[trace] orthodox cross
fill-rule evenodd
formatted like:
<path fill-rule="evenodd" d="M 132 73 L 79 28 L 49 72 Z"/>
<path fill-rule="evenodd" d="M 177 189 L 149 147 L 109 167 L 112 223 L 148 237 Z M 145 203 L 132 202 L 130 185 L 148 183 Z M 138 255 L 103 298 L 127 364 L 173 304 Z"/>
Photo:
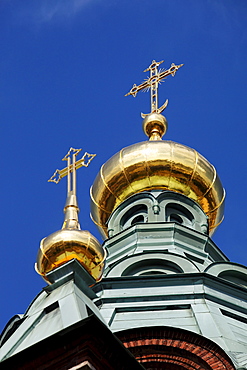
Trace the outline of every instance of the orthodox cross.
<path fill-rule="evenodd" d="M 167 76 L 171 75 L 174 76 L 176 72 L 179 68 L 183 66 L 183 64 L 177 65 L 176 66 L 173 62 L 168 70 L 160 69 L 158 70 L 159 65 L 165 61 L 163 60 L 157 63 L 154 59 L 151 64 L 148 68 L 143 71 L 145 72 L 150 71 L 150 77 L 145 80 L 144 82 L 139 85 L 134 84 L 132 88 L 125 96 L 131 95 L 135 97 L 137 93 L 141 90 L 147 91 L 151 90 L 151 113 L 160 113 L 167 107 L 168 103 L 168 98 L 165 102 L 159 109 L 158 106 L 158 85 L 162 83 Z M 149 114 L 141 114 L 143 118 Z"/>
<path fill-rule="evenodd" d="M 76 195 L 76 170 L 83 166 L 88 168 L 88 166 L 92 160 L 96 155 L 97 154 L 90 154 L 86 152 L 84 154 L 81 159 L 80 159 L 76 161 L 76 156 L 80 153 L 82 149 L 75 149 L 71 147 L 68 152 L 62 160 L 67 161 L 67 167 L 66 167 L 61 170 L 57 169 L 48 181 L 49 182 L 55 182 L 56 184 L 60 182 L 60 181 L 63 177 L 67 176 L 67 189 L 68 195 L 72 194 Z"/>

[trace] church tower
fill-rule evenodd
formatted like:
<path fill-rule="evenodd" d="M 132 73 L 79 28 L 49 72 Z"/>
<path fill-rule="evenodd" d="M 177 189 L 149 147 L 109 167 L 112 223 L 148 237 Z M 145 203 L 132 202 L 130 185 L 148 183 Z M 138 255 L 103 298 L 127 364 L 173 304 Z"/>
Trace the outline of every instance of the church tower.
<path fill-rule="evenodd" d="M 33 301 L 24 315 L 12 318 L 2 333 L 0 353 L 0 369 L 117 369 L 220 370 L 247 369 L 247 268 L 230 261 L 210 238 L 223 219 L 225 192 L 214 166 L 195 150 L 184 145 L 162 139 L 167 129 L 167 120 L 161 113 L 167 106 L 168 100 L 159 109 L 158 100 L 158 85 L 169 75 L 174 76 L 182 65 L 172 64 L 168 70 L 159 69 L 161 62 L 153 61 L 146 70 L 151 74 L 142 84 L 133 86 L 128 95 L 135 96 L 141 90 L 151 90 L 151 112 L 143 115 L 143 129 L 149 140 L 123 148 L 102 166 L 91 188 L 91 216 L 101 233 L 104 240 L 102 246 L 89 232 L 80 230 L 76 192 L 76 171 L 79 167 L 88 165 L 94 156 L 87 153 L 79 160 L 75 160 L 80 151 L 72 148 L 65 157 L 68 166 L 61 170 L 57 170 L 50 180 L 57 182 L 67 174 L 68 194 L 64 210 L 65 220 L 62 229 L 42 240 L 37 259 L 36 269 L 49 284 Z"/>

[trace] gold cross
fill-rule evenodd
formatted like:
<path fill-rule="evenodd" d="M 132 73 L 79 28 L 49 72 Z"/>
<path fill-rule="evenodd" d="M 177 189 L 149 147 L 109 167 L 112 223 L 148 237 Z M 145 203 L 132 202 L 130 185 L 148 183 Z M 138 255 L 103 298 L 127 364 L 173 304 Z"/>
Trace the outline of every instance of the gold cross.
<path fill-rule="evenodd" d="M 84 154 L 80 160 L 76 161 L 76 156 L 80 153 L 82 149 L 76 149 L 71 147 L 67 154 L 65 156 L 62 160 L 67 161 L 67 167 L 66 167 L 61 170 L 57 169 L 48 181 L 49 182 L 55 182 L 56 184 L 60 182 L 60 181 L 63 177 L 67 176 L 67 189 L 68 195 L 72 194 L 76 195 L 76 170 L 83 166 L 88 168 L 88 166 L 92 160 L 96 155 L 97 154 L 90 154 L 86 152 Z M 71 161 L 71 153 L 72 155 L 72 164 Z M 71 176 L 72 173 L 72 178 Z"/>
<path fill-rule="evenodd" d="M 148 68 L 143 71 L 145 72 L 150 71 L 150 77 L 145 80 L 144 82 L 139 85 L 134 84 L 132 88 L 125 96 L 131 95 L 135 97 L 137 93 L 141 90 L 147 91 L 151 90 L 151 113 L 160 113 L 167 107 L 168 103 L 168 98 L 165 102 L 159 109 L 158 106 L 158 85 L 161 84 L 168 75 L 174 76 L 176 72 L 179 68 L 183 66 L 183 64 L 177 65 L 176 66 L 173 62 L 168 70 L 160 69 L 158 70 L 159 65 L 165 61 L 156 62 L 154 59 L 151 64 Z M 141 114 L 143 118 L 149 114 Z"/>

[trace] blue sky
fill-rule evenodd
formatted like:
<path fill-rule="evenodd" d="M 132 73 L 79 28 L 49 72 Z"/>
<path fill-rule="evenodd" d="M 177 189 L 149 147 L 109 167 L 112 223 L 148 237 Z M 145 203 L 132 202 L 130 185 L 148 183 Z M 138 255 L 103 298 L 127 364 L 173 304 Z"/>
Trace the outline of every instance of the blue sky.
<path fill-rule="evenodd" d="M 165 112 L 169 125 L 165 138 L 193 147 L 215 165 L 227 193 L 225 219 L 212 239 L 232 261 L 247 265 L 246 242 L 246 162 L 247 146 L 246 142 L 247 42 L 247 2 L 243 0 L 81 0 L 0 0 L 0 51 L 1 182 L 1 260 L 0 264 L 1 286 L 0 331 L 14 314 L 24 312 L 32 300 L 45 284 L 33 269 L 41 239 L 60 228 L 63 220 L 63 209 L 66 193 L 66 180 L 57 185 L 46 182 L 56 168 L 61 168 L 65 164 L 61 160 L 71 146 L 97 155 L 88 168 L 78 170 L 78 193 L 81 227 L 90 231 L 100 239 L 96 228 L 90 219 L 89 189 L 101 165 L 121 148 L 146 139 L 142 131 L 142 120 L 139 112 L 149 112 L 149 93 L 139 93 L 136 98 L 124 96 L 135 83 L 140 84 L 148 74 L 142 72 L 154 60 L 165 60 L 164 68 L 168 68 L 172 62 L 183 65 L 174 78 L 169 76 L 160 89 L 160 104 L 169 98 L 169 105 Z"/>

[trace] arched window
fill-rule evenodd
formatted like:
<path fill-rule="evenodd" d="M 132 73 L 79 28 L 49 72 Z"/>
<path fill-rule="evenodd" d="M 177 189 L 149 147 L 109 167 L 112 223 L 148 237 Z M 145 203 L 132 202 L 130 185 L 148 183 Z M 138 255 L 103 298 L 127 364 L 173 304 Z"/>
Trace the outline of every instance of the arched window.
<path fill-rule="evenodd" d="M 219 273 L 219 277 L 234 283 L 242 286 L 247 287 L 247 274 L 245 274 L 241 272 L 233 270 L 227 270 Z"/>
<path fill-rule="evenodd" d="M 173 222 L 187 226 L 189 226 L 193 225 L 194 218 L 191 212 L 187 209 L 179 204 L 173 203 L 169 203 L 166 207 L 166 221 L 169 222 Z"/>
<path fill-rule="evenodd" d="M 132 275 L 141 276 L 148 275 L 167 274 L 171 274 L 182 273 L 183 271 L 180 266 L 173 262 L 165 260 L 156 259 L 150 258 L 152 259 L 144 259 L 135 263 L 130 266 L 123 272 L 122 276 L 128 276 Z"/>
<path fill-rule="evenodd" d="M 123 216 L 120 222 L 122 230 L 123 229 L 138 223 L 143 223 L 148 221 L 148 217 L 147 212 L 148 214 L 147 207 L 148 206 L 141 204 L 137 205 L 136 205 L 129 209 Z"/>

